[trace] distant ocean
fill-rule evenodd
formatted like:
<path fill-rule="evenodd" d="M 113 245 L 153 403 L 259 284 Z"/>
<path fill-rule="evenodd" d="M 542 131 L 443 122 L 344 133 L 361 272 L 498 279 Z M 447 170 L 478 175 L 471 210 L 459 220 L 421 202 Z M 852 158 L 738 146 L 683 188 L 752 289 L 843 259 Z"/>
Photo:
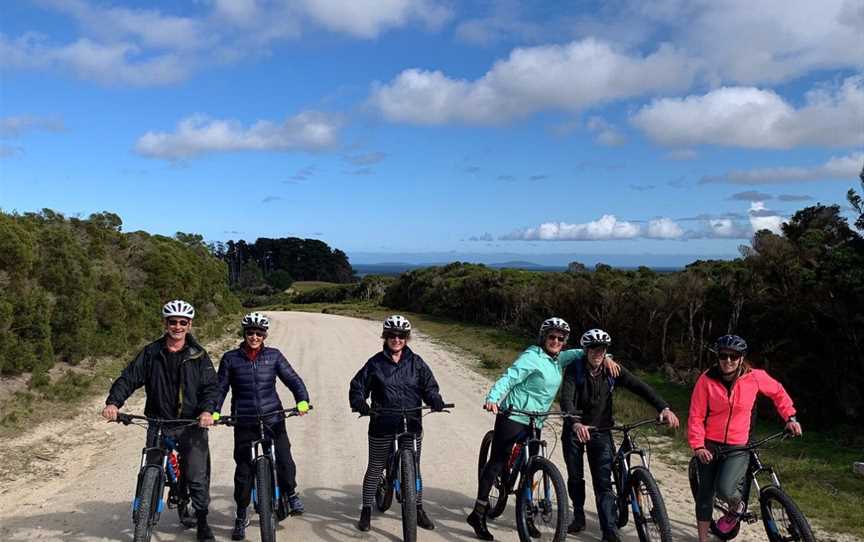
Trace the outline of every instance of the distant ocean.
<path fill-rule="evenodd" d="M 430 267 L 447 265 L 447 263 L 414 264 L 394 262 L 395 263 L 356 264 L 352 265 L 356 275 L 362 278 L 367 275 L 397 276 L 408 271 Z M 544 272 L 566 272 L 567 266 L 545 266 L 527 262 L 504 262 L 485 265 L 491 268 L 508 268 Z M 654 266 L 647 266 L 657 273 L 669 273 L 679 271 L 684 267 Z M 627 266 L 611 266 L 614 268 L 624 270 L 634 270 L 639 267 Z M 594 269 L 589 266 L 589 270 Z"/>

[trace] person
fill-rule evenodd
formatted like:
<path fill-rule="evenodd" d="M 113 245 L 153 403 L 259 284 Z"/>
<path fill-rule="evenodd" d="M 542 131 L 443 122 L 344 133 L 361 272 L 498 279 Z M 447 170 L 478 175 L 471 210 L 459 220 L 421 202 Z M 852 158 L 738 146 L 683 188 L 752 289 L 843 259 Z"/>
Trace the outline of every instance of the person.
<path fill-rule="evenodd" d="M 162 337 L 144 347 L 111 386 L 102 414 L 107 420 L 115 421 L 120 409 L 135 390 L 143 386 L 146 394 L 145 416 L 172 420 L 198 418 L 198 426 L 182 425 L 178 427 L 166 427 L 164 435 L 175 440 L 180 454 L 180 464 L 195 513 L 198 541 L 214 541 L 214 536 L 207 520 L 209 504 L 210 460 L 207 428 L 213 424 L 212 414 L 215 410 L 219 392 L 214 366 L 205 349 L 196 341 L 191 333 L 195 311 L 193 305 L 179 299 L 170 301 L 163 306 L 162 315 L 165 331 Z M 155 428 L 151 427 L 147 435 L 147 446 L 157 446 Z"/>
<path fill-rule="evenodd" d="M 269 317 L 254 311 L 244 316 L 241 321 L 244 339 L 238 348 L 228 351 L 222 356 L 218 371 L 219 397 L 216 408 L 220 411 L 230 388 L 232 392 L 231 416 L 235 417 L 233 457 L 235 461 L 234 492 L 236 511 L 232 540 L 245 540 L 245 531 L 250 522 L 247 509 L 250 502 L 254 471 L 251 443 L 260 437 L 257 416 L 284 409 L 276 389 L 277 376 L 292 393 L 300 416 L 309 410 L 309 394 L 303 381 L 280 351 L 264 344 L 270 325 Z M 265 435 L 271 438 L 275 447 L 277 479 L 281 494 L 282 510 L 293 515 L 301 515 L 305 509 L 296 491 L 296 466 L 291 453 L 291 445 L 287 434 L 284 414 L 275 414 L 264 420 Z"/>
<path fill-rule="evenodd" d="M 746 452 L 732 453 L 717 461 L 714 456 L 719 446 L 744 446 L 749 442 L 756 397 L 761 394 L 771 398 L 778 413 L 786 423 L 786 430 L 795 436 L 802 435 L 801 426 L 795 417 L 796 411 L 792 400 L 782 385 L 763 370 L 752 368 L 745 358 L 748 348 L 746 341 L 737 335 L 724 335 L 717 339 L 712 349 L 717 355 L 717 363 L 701 374 L 696 383 L 691 398 L 688 425 L 688 442 L 698 460 L 700 485 L 695 504 L 699 542 L 708 542 L 715 494 L 729 505 L 729 512 L 717 521 L 716 528 L 725 533 L 731 532 L 737 524 L 741 510 L 743 483 L 750 457 Z"/>
<path fill-rule="evenodd" d="M 591 434 L 590 427 L 609 427 L 614 425 L 613 412 L 613 390 L 623 387 L 634 393 L 656 408 L 659 414 L 659 420 L 675 428 L 679 427 L 679 421 L 666 402 L 649 386 L 622 366 L 617 377 L 610 376 L 602 363 L 611 343 L 611 335 L 600 329 L 590 329 L 580 337 L 580 344 L 587 355 L 566 368 L 561 395 L 562 410 L 573 414 L 580 413 L 580 418 L 565 424 L 561 435 L 563 452 L 568 474 L 568 491 L 573 507 L 573 518 L 568 528 L 568 533 L 575 534 L 585 529 L 584 503 L 585 499 L 584 456 L 587 452 L 603 541 L 616 542 L 620 540 L 617 530 L 617 504 L 611 481 L 612 465 L 615 449 L 611 433 L 606 432 Z"/>
<path fill-rule="evenodd" d="M 408 346 L 411 336 L 412 326 L 408 319 L 400 315 L 391 315 L 384 320 L 382 334 L 384 341 L 382 350 L 370 358 L 350 381 L 349 402 L 351 409 L 362 415 L 369 415 L 372 408 L 417 408 L 424 402 L 435 411 L 443 410 L 445 403 L 439 392 L 439 387 L 430 367 Z M 357 527 L 361 532 L 370 530 L 372 503 L 395 437 L 403 429 L 401 416 L 380 414 L 370 417 L 368 432 L 368 465 L 363 479 L 361 512 Z M 423 434 L 420 415 L 408 419 L 408 431 L 416 436 L 417 446 L 417 463 L 419 468 Z M 417 493 L 417 526 L 431 531 L 436 526 L 422 508 L 422 484 Z M 400 440 L 400 446 L 412 447 L 412 435 L 405 435 Z M 367 401 L 371 394 L 371 408 Z M 418 469 L 417 478 L 422 479 Z"/>
<path fill-rule="evenodd" d="M 476 536 L 483 540 L 495 540 L 487 528 L 488 497 L 495 479 L 504 467 L 511 454 L 512 447 L 526 433 L 529 419 L 523 415 L 498 412 L 509 408 L 543 412 L 548 411 L 556 396 L 562 381 L 562 372 L 565 367 L 585 356 L 581 349 L 562 350 L 570 335 L 570 325 L 561 318 L 551 317 L 541 324 L 536 345 L 527 347 L 492 387 L 485 400 L 484 409 L 496 414 L 490 457 L 481 474 L 474 507 L 466 521 L 474 530 Z M 607 358 L 605 364 L 613 374 L 617 374 L 618 364 Z M 542 419 L 537 421 L 538 427 L 542 428 Z"/>

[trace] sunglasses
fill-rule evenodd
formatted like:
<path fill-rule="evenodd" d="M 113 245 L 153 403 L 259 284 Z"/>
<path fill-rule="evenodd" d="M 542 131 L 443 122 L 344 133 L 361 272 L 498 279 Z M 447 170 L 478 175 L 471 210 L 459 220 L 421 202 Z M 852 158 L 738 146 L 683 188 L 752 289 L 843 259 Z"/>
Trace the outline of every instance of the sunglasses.
<path fill-rule="evenodd" d="M 245 331 L 245 336 L 250 337 L 254 336 L 263 338 L 267 336 L 266 332 L 261 331 L 257 330 L 249 330 Z"/>
<path fill-rule="evenodd" d="M 407 334 L 397 333 L 389 333 L 385 334 L 385 339 L 393 339 L 406 340 L 407 338 Z"/>
<path fill-rule="evenodd" d="M 173 326 L 178 326 L 186 327 L 190 323 L 189 320 L 169 319 L 167 321 L 168 325 Z"/>
<path fill-rule="evenodd" d="M 547 335 L 547 340 L 557 341 L 563 343 L 567 341 L 567 337 L 566 336 L 550 334 L 551 335 Z"/>
<path fill-rule="evenodd" d="M 742 356 L 741 354 L 719 353 L 717 356 L 719 361 L 735 361 L 741 358 Z"/>

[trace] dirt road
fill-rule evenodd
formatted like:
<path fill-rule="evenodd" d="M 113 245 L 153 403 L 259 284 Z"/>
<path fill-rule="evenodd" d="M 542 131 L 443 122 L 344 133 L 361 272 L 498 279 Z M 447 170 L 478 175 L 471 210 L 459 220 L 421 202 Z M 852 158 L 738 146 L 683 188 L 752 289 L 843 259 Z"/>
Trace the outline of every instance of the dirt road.
<path fill-rule="evenodd" d="M 401 535 L 398 506 L 383 515 L 373 514 L 372 531 L 360 534 L 354 527 L 360 504 L 360 488 L 366 460 L 366 422 L 350 412 L 347 401 L 348 382 L 361 365 L 381 347 L 379 323 L 330 315 L 286 312 L 272 313 L 273 325 L 268 344 L 280 348 L 307 383 L 315 409 L 308 417 L 288 419 L 288 430 L 298 468 L 298 483 L 307 513 L 282 523 L 277 534 L 280 540 L 326 541 L 359 540 L 398 541 Z M 138 428 L 110 425 L 96 417 L 104 398 L 97 398 L 87 414 L 41 426 L 33 432 L 0 445 L 4 459 L 30 457 L 17 469 L 0 473 L 0 541 L 89 541 L 131 539 L 129 510 L 144 432 Z M 464 521 L 476 492 L 476 457 L 481 437 L 492 425 L 493 417 L 479 409 L 490 382 L 466 368 L 468 362 L 419 333 L 411 345 L 435 371 L 444 399 L 457 405 L 452 413 L 426 417 L 422 467 L 425 505 L 438 527 L 434 532 L 419 531 L 422 541 L 476 540 Z M 233 483 L 232 434 L 228 428 L 215 428 L 209 433 L 213 463 L 211 520 L 218 540 L 229 540 L 234 508 L 232 497 Z M 694 540 L 693 511 L 684 467 L 669 468 L 656 461 L 652 467 L 664 493 L 676 540 Z M 162 516 L 155 541 L 194 540 L 194 531 L 180 531 L 173 511 Z M 513 504 L 491 527 L 498 541 L 516 541 Z M 586 507 L 589 521 L 587 533 L 577 537 L 582 540 L 600 540 L 591 494 Z M 747 527 L 739 540 L 763 540 L 764 532 L 759 524 Z M 123 411 L 140 412 L 143 408 L 143 390 L 139 390 Z M 622 531 L 625 541 L 638 540 L 630 525 Z M 258 540 L 257 522 L 254 518 L 248 540 Z M 280 385 L 286 407 L 294 404 L 289 392 Z M 564 471 L 559 444 L 553 455 Z M 556 437 L 548 430 L 543 432 L 550 445 Z"/>

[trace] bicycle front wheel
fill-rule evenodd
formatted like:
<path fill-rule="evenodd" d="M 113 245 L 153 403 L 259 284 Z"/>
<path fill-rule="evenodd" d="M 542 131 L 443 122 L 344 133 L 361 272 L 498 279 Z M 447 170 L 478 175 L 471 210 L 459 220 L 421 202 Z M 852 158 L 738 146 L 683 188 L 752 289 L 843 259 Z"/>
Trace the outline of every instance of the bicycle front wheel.
<path fill-rule="evenodd" d="M 632 469 L 630 477 L 630 495 L 634 521 L 640 542 L 672 542 L 671 527 L 663 498 L 655 479 L 648 469 L 640 466 Z"/>
<path fill-rule="evenodd" d="M 393 486 L 390 479 L 389 466 L 385 466 L 385 468 L 381 475 L 376 489 L 375 500 L 377 509 L 381 512 L 386 512 L 391 507 L 393 498 Z"/>
<path fill-rule="evenodd" d="M 402 449 L 400 452 L 400 488 L 402 512 L 403 540 L 406 542 L 416 542 L 417 536 L 417 484 L 413 451 L 409 449 Z"/>
<path fill-rule="evenodd" d="M 506 507 L 508 497 L 508 493 L 505 481 L 508 477 L 508 472 L 505 466 L 493 482 L 488 498 L 489 507 L 487 514 L 487 519 L 493 519 L 499 517 L 504 511 Z M 481 443 L 478 461 L 478 482 L 480 478 L 491 454 L 491 447 L 494 436 L 494 430 L 491 430 L 486 433 Z"/>
<path fill-rule="evenodd" d="M 158 509 L 158 505 L 161 500 L 161 473 L 159 468 L 150 466 L 145 468 L 139 488 L 138 494 L 136 495 L 133 510 L 134 531 L 133 536 L 133 542 L 147 542 L 151 539 L 152 529 L 155 524 L 154 515 Z"/>
<path fill-rule="evenodd" d="M 816 542 L 808 521 L 792 499 L 777 486 L 767 486 L 760 491 L 760 503 L 763 523 L 770 542 L 800 541 L 805 542 Z"/>
<path fill-rule="evenodd" d="M 272 470 L 270 459 L 265 455 L 255 461 L 255 484 L 257 499 L 261 539 L 262 542 L 275 542 L 276 538 L 275 534 L 276 524 L 276 520 L 274 512 L 274 502 Z"/>
<path fill-rule="evenodd" d="M 516 523 L 520 541 L 527 542 L 534 540 L 543 540 L 555 542 L 562 542 L 567 534 L 568 501 L 564 479 L 556 466 L 544 457 L 534 457 L 530 461 L 518 490 L 516 502 Z"/>

